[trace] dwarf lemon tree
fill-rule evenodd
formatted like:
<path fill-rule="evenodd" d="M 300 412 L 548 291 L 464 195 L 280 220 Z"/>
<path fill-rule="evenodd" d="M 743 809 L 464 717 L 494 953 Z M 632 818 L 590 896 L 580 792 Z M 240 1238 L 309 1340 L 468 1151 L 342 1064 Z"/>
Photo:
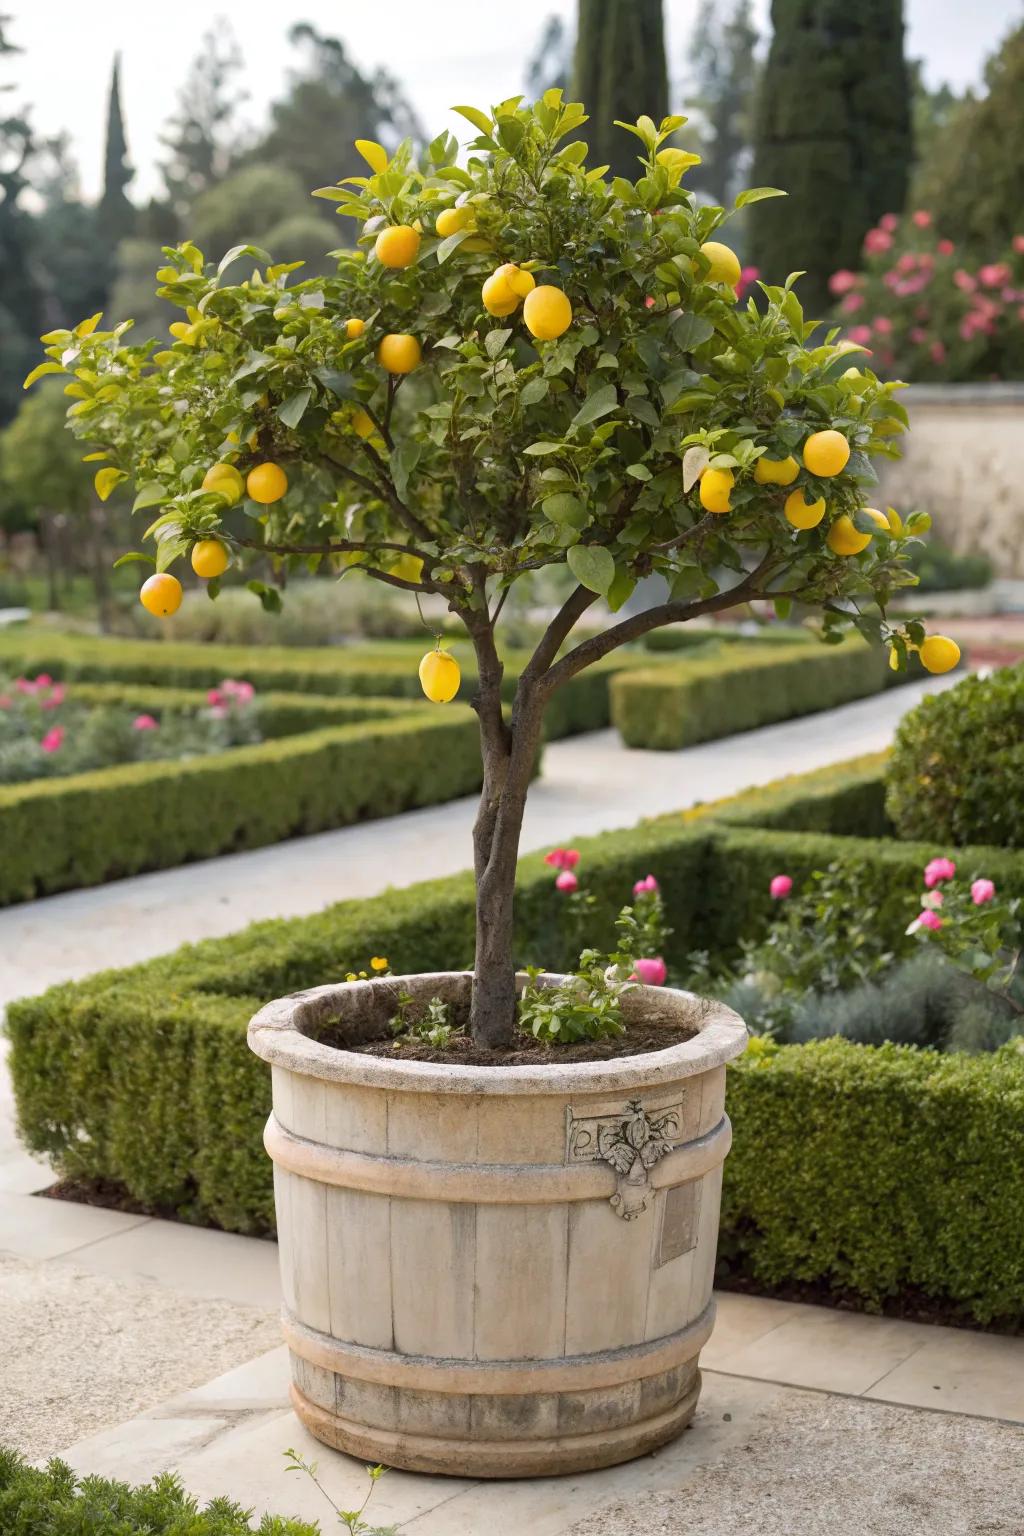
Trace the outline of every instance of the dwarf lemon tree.
<path fill-rule="evenodd" d="M 698 205 L 682 184 L 691 156 L 664 153 L 681 117 L 619 125 L 638 153 L 633 181 L 587 165 L 584 109 L 553 90 L 532 106 L 515 97 L 490 111 L 458 108 L 477 133 L 462 164 L 453 138 L 442 134 L 418 163 L 408 143 L 393 152 L 360 140 L 369 174 L 317 191 L 356 223 L 357 248 L 337 251 L 335 275 L 312 279 L 254 246 L 236 247 L 212 263 L 190 242 L 165 251 L 158 293 L 182 308 L 168 347 L 132 344 L 127 322 L 103 331 L 94 319 L 48 336 L 43 372 L 67 375 L 70 425 L 101 460 L 102 494 L 130 478 L 156 555 L 142 598 L 152 612 L 173 613 L 182 594 L 171 567 L 190 561 L 216 592 L 224 557 L 241 566 L 252 552 L 290 567 L 353 569 L 406 592 L 439 594 L 464 624 L 476 653 L 484 786 L 474 837 L 478 912 L 473 1029 L 482 1042 L 506 1042 L 514 1026 L 513 887 L 522 815 L 548 699 L 579 671 L 647 631 L 756 599 L 817 609 L 826 641 L 851 622 L 890 643 L 897 666 L 925 637 L 917 623 L 890 628 L 884 614 L 891 592 L 908 583 L 905 545 L 927 521 L 864 518 L 875 455 L 891 456 L 907 420 L 895 390 L 805 319 L 792 278 L 740 305 L 733 285 L 740 269 L 721 234 L 733 210 Z M 521 675 L 510 714 L 503 713 L 496 626 L 511 585 L 526 572 L 566 566 L 573 585 Z M 458 687 L 457 665 L 440 650 L 425 659 L 421 676 L 428 696 L 444 703 Z M 668 596 L 643 612 L 620 613 L 641 577 L 663 576 Z M 605 627 L 574 643 L 573 627 L 599 603 Z M 776 193 L 763 187 L 737 197 L 736 208 Z M 280 601 L 276 588 L 250 582 L 266 605 Z"/>

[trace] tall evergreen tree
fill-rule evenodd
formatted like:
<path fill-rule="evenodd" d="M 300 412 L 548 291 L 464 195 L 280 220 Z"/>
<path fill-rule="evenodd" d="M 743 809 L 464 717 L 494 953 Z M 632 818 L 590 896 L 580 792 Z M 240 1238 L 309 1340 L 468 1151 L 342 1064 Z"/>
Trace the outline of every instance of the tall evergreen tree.
<path fill-rule="evenodd" d="M 717 202 L 726 207 L 748 179 L 755 97 L 759 71 L 756 53 L 758 33 L 753 23 L 751 0 L 736 0 L 731 12 L 723 17 L 717 0 L 703 0 L 690 44 L 689 54 L 695 89 L 694 105 L 699 106 L 705 123 L 700 143 L 702 162 L 688 177 L 688 184 L 712 197 Z"/>
<path fill-rule="evenodd" d="M 31 267 L 31 218 L 19 201 L 28 184 L 27 168 L 39 148 L 26 114 L 15 111 L 0 117 L 0 424 L 11 416 L 21 400 L 21 381 L 30 366 L 42 325 L 41 296 Z M 10 18 L 0 14 L 0 58 L 21 51 L 7 37 L 5 28 Z M 0 89 L 6 94 L 11 86 L 4 84 Z"/>
<path fill-rule="evenodd" d="M 615 120 L 634 121 L 644 113 L 657 122 L 668 113 L 669 98 L 662 0 L 579 0 L 578 25 L 573 84 L 573 98 L 586 102 L 590 120 L 585 128 L 594 163 L 608 163 L 612 174 L 634 178 L 639 174 L 634 139 L 613 125 Z"/>
<path fill-rule="evenodd" d="M 774 34 L 762 81 L 756 118 L 753 181 L 786 189 L 788 198 L 761 202 L 751 210 L 751 258 L 769 281 L 778 282 L 792 269 L 806 270 L 800 291 L 806 309 L 817 315 L 828 306 L 827 278 L 836 268 L 857 266 L 863 236 L 884 212 L 903 209 L 912 154 L 911 80 L 903 49 L 904 27 L 901 0 L 772 0 Z"/>
<path fill-rule="evenodd" d="M 526 70 L 526 90 L 530 99 L 537 100 L 550 88 L 568 89 L 572 58 L 571 42 L 564 20 L 559 16 L 554 14 L 547 17 L 534 51 L 527 63 Z"/>
<path fill-rule="evenodd" d="M 131 234 L 135 221 L 135 211 L 126 190 L 135 173 L 128 160 L 128 151 L 120 98 L 120 56 L 115 54 L 109 93 L 103 189 L 99 207 L 101 221 L 106 237 L 114 243 Z"/>

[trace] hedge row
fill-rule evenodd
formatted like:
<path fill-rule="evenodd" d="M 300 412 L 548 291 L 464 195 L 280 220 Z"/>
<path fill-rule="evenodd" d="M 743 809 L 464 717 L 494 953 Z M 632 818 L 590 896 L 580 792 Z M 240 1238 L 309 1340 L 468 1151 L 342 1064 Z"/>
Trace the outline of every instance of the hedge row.
<path fill-rule="evenodd" d="M 0 673 L 45 671 L 61 679 L 97 682 L 114 681 L 165 687 L 209 688 L 228 676 L 249 680 L 259 692 L 274 690 L 313 695 L 390 697 L 421 701 L 422 693 L 418 677 L 419 643 L 374 642 L 352 647 L 320 648 L 231 646 L 77 635 L 20 628 L 0 632 Z M 610 723 L 609 679 L 616 671 L 636 663 L 637 652 L 620 652 L 587 669 L 558 692 L 551 701 L 544 721 L 549 740 L 606 727 Z M 467 644 L 455 649 L 464 676 L 459 698 L 469 699 L 476 681 L 475 662 Z M 506 655 L 504 694 L 511 701 L 519 674 L 529 656 L 513 650 Z"/>
<path fill-rule="evenodd" d="M 260 1137 L 269 1106 L 268 1074 L 244 1044 L 247 1020 L 266 999 L 363 968 L 371 954 L 386 954 L 397 972 L 467 966 L 473 947 L 473 882 L 466 874 L 338 905 L 310 918 L 256 924 L 229 939 L 208 941 L 141 965 L 58 988 L 11 1006 L 12 1068 L 23 1134 L 32 1150 L 52 1155 L 63 1172 L 116 1180 L 143 1202 L 234 1231 L 265 1232 L 273 1225 L 272 1180 Z M 1024 1260 L 1002 1244 L 1007 1232 L 1016 1244 L 1024 1199 L 1024 1144 L 1019 1131 L 1024 1057 L 1010 1051 L 977 1059 L 831 1042 L 749 1055 L 733 1068 L 729 1104 L 736 1140 L 727 1167 L 723 1253 L 761 1279 L 813 1279 L 857 1292 L 870 1302 L 912 1285 L 951 1302 L 979 1321 L 1024 1317 Z M 853 767 L 854 795 L 838 768 L 784 781 L 778 787 L 581 842 L 581 873 L 594 897 L 593 942 L 604 943 L 638 873 L 655 872 L 675 930 L 668 957 L 678 962 L 692 947 L 727 952 L 769 917 L 769 878 L 782 870 L 799 878 L 841 856 L 854 857 L 874 874 L 885 929 L 900 933 L 932 847 L 822 832 L 830 803 L 843 826 L 872 781 L 881 796 L 877 759 Z M 519 957 L 556 968 L 573 959 L 548 867 L 534 854 L 521 863 L 517 912 Z M 1009 892 L 1024 895 L 1024 859 L 1013 852 L 975 849 L 956 854 L 965 872 L 984 871 Z M 785 829 L 744 824 L 754 817 L 782 820 Z M 966 1239 L 952 1261 L 957 1229 Z M 930 1139 L 928 1157 L 915 1150 Z"/>
<path fill-rule="evenodd" d="M 737 627 L 715 624 L 699 627 L 691 622 L 664 626 L 649 633 L 643 640 L 644 648 L 650 651 L 691 651 L 708 645 L 725 644 L 788 646 L 795 643 L 810 644 L 820 643 L 810 631 L 789 625 L 763 625 L 745 630 Z"/>
<path fill-rule="evenodd" d="M 269 694 L 262 704 L 271 740 L 203 757 L 128 764 L 62 777 L 0 787 L 0 905 L 271 843 L 453 799 L 479 789 L 481 775 L 477 722 L 470 709 L 456 704 L 437 712 L 426 705 L 397 705 L 392 701 L 305 699 Z M 195 702 L 195 694 L 113 690 L 154 713 L 174 698 Z M 309 725 L 336 719 L 347 722 L 308 729 Z"/>
<path fill-rule="evenodd" d="M 627 746 L 661 750 L 673 750 L 805 714 L 814 713 L 883 690 L 891 677 L 886 652 L 854 637 L 837 646 L 731 645 L 711 655 L 696 655 L 685 661 L 620 672 L 610 680 L 612 721 Z"/>

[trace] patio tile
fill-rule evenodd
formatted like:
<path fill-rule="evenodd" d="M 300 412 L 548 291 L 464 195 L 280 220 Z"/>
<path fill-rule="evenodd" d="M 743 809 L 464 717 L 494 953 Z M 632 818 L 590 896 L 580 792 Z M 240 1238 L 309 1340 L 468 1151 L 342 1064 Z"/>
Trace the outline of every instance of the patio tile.
<path fill-rule="evenodd" d="M 792 1314 L 792 1305 L 783 1301 L 734 1293 L 717 1291 L 713 1294 L 716 1305 L 716 1320 L 712 1336 L 701 1352 L 700 1362 L 703 1369 L 717 1369 L 721 1362 L 741 1348 L 758 1340 L 788 1320 Z"/>
<path fill-rule="evenodd" d="M 1024 1422 L 1024 1339 L 948 1328 L 929 1327 L 922 1347 L 878 1381 L 864 1394 L 870 1398 L 908 1405 Z"/>
<path fill-rule="evenodd" d="M 791 1385 L 858 1395 L 866 1391 L 925 1344 L 932 1330 L 928 1325 L 837 1311 L 821 1307 L 786 1304 L 790 1318 L 760 1337 L 733 1350 L 718 1350 L 713 1369 L 726 1373 Z"/>
<path fill-rule="evenodd" d="M 122 1235 L 147 1224 L 148 1218 L 69 1202 L 46 1199 L 0 1191 L 0 1250 L 25 1259 L 47 1260 L 74 1253 L 76 1257 L 83 1246 L 116 1235 Z"/>
<path fill-rule="evenodd" d="M 280 1306 L 280 1291 L 277 1243 L 160 1220 L 149 1220 L 134 1230 L 121 1232 L 75 1254 L 76 1262 L 89 1269 L 112 1275 L 122 1274 L 152 1279 L 162 1285 L 186 1294 L 213 1297 L 272 1310 Z"/>

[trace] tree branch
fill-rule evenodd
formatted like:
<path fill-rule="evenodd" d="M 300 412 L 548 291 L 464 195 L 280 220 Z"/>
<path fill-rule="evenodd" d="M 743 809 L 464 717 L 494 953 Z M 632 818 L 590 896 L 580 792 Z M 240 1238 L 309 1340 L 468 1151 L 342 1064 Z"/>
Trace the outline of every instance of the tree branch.
<path fill-rule="evenodd" d="M 325 556 L 341 553 L 376 553 L 383 549 L 417 556 L 417 552 L 406 545 L 388 542 L 370 544 L 344 540 L 315 545 L 287 544 L 271 544 L 239 538 L 226 532 L 217 536 L 238 547 L 270 555 L 316 555 Z M 451 596 L 451 594 L 428 578 L 420 583 L 411 582 L 367 565 L 359 564 L 358 569 L 363 573 L 406 591 L 432 593 Z"/>
<path fill-rule="evenodd" d="M 580 617 L 596 600 L 596 594 L 581 586 L 577 586 L 552 620 L 537 646 L 521 676 L 528 686 L 548 672 L 558 652 Z"/>

